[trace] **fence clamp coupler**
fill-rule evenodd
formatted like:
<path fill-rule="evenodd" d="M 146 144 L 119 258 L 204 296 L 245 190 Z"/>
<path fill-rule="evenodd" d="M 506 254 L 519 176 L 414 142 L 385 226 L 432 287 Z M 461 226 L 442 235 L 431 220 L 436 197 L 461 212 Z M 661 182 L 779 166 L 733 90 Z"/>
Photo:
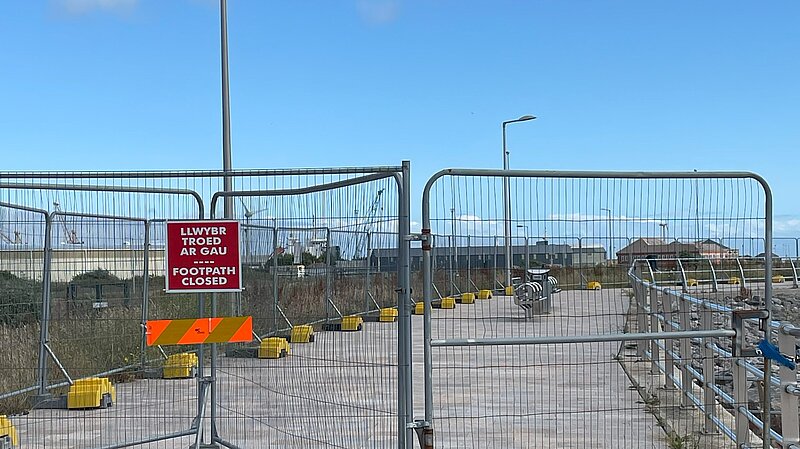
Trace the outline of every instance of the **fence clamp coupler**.
<path fill-rule="evenodd" d="M 418 420 L 407 424 L 407 428 L 414 429 L 419 441 L 420 447 L 422 449 L 433 449 L 434 445 L 433 432 L 433 427 L 428 421 Z"/>
<path fill-rule="evenodd" d="M 430 251 L 431 249 L 431 229 L 422 229 L 421 231 L 420 238 L 421 242 L 422 240 L 422 250 L 425 251 Z"/>
<path fill-rule="evenodd" d="M 759 357 L 761 355 L 757 349 L 752 347 L 745 347 L 747 344 L 744 334 L 745 330 L 744 321 L 750 319 L 759 319 L 763 322 L 769 319 L 769 313 L 765 310 L 734 310 L 732 313 L 733 329 L 738 333 L 732 339 L 732 349 L 733 347 L 732 355 L 735 357 Z"/>

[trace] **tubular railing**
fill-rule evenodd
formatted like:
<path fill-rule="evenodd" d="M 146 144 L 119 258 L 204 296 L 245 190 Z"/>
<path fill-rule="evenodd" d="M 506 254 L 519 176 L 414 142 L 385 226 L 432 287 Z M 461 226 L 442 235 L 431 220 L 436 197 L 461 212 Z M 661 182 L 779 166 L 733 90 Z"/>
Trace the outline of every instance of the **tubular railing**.
<path fill-rule="evenodd" d="M 689 287 L 708 286 L 716 293 L 722 285 L 737 285 L 748 288 L 753 284 L 764 283 L 765 257 L 736 257 L 727 259 L 687 258 L 641 260 L 636 261 L 644 266 L 647 281 L 659 286 L 680 286 L 685 293 Z M 798 288 L 800 281 L 798 274 L 799 258 L 773 258 L 773 283 L 791 283 L 793 288 Z M 660 269 L 654 269 L 651 264 L 655 262 Z M 663 264 L 669 264 L 671 269 L 665 270 Z"/>
<path fill-rule="evenodd" d="M 748 345 L 745 334 L 764 336 L 752 320 L 760 320 L 764 325 L 768 325 L 781 353 L 795 360 L 800 327 L 767 319 L 766 311 L 750 310 L 743 314 L 735 309 L 695 296 L 695 292 L 687 293 L 688 277 L 683 271 L 681 282 L 668 285 L 658 285 L 648 260 L 637 260 L 631 266 L 628 273 L 636 303 L 638 332 L 662 332 L 709 331 L 726 325 L 714 322 L 714 314 L 730 317 L 735 336 L 727 348 L 721 344 L 723 340 L 714 337 L 685 339 L 637 340 L 637 353 L 642 360 L 649 361 L 651 374 L 663 376 L 663 388 L 679 390 L 681 407 L 698 409 L 705 416 L 704 431 L 708 433 L 720 432 L 735 442 L 737 448 L 761 447 L 761 441 L 751 429 L 763 434 L 765 423 L 748 406 L 748 374 L 777 390 L 780 410 L 780 433 L 770 426 L 770 439 L 785 448 L 800 449 L 800 421 L 798 407 L 800 395 L 796 369 L 780 366 L 778 374 L 765 375 L 765 371 L 744 355 L 753 355 L 757 352 L 743 353 L 743 349 Z M 720 358 L 730 359 L 733 378 L 732 391 L 725 391 L 718 383 L 714 374 L 715 360 Z M 698 346 L 703 361 L 701 370 L 692 366 L 692 342 Z M 742 284 L 757 281 L 741 279 Z M 690 319 L 691 313 L 698 313 L 694 320 Z"/>

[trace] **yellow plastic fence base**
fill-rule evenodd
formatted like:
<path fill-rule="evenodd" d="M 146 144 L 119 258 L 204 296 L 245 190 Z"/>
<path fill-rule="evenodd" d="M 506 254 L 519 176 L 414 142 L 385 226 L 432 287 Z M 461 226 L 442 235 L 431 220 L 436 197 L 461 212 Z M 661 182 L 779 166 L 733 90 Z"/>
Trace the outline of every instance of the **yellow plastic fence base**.
<path fill-rule="evenodd" d="M 772 282 L 775 283 L 781 283 L 785 282 L 785 277 L 782 275 L 776 275 L 772 277 Z"/>
<path fill-rule="evenodd" d="M 484 300 L 493 298 L 492 297 L 492 291 L 490 290 L 480 290 L 477 295 L 477 299 Z"/>
<path fill-rule="evenodd" d="M 181 353 L 170 355 L 165 362 L 163 372 L 163 379 L 180 379 L 193 377 L 194 370 L 198 365 L 198 358 L 196 354 L 192 353 Z"/>
<path fill-rule="evenodd" d="M 261 341 L 258 352 L 258 358 L 263 359 L 275 359 L 288 356 L 290 352 L 290 345 L 285 338 L 278 337 L 270 337 Z"/>
<path fill-rule="evenodd" d="M 694 287 L 699 285 L 699 283 L 697 279 L 692 278 L 688 278 L 687 281 L 687 286 L 690 287 Z"/>
<path fill-rule="evenodd" d="M 313 326 L 309 325 L 299 325 L 293 327 L 291 333 L 291 343 L 310 343 L 314 334 Z"/>
<path fill-rule="evenodd" d="M 101 378 L 91 377 L 77 380 L 70 388 L 67 397 L 67 409 L 74 409 L 99 408 L 109 406 L 116 402 L 116 392 L 114 387 L 111 383 L 108 378 Z"/>
<path fill-rule="evenodd" d="M 513 296 L 514 294 L 514 287 L 512 286 L 506 286 L 504 290 L 506 296 Z"/>
<path fill-rule="evenodd" d="M 441 299 L 441 303 L 440 308 L 443 309 L 454 309 L 456 305 L 456 303 L 455 298 L 451 297 L 445 297 Z"/>
<path fill-rule="evenodd" d="M 602 288 L 602 286 L 600 282 L 596 281 L 590 281 L 589 283 L 588 281 L 587 288 L 589 290 L 601 290 Z"/>
<path fill-rule="evenodd" d="M 414 316 L 415 315 L 423 315 L 424 313 L 424 301 L 420 301 L 415 304 L 413 311 Z"/>
<path fill-rule="evenodd" d="M 381 308 L 379 316 L 379 322 L 395 322 L 398 316 L 398 310 L 395 308 Z"/>
<path fill-rule="evenodd" d="M 356 315 L 349 316 L 342 317 L 341 328 L 342 331 L 357 331 L 361 330 L 363 323 L 363 317 Z"/>
<path fill-rule="evenodd" d="M 728 281 L 729 284 L 732 285 L 738 285 L 741 283 L 739 278 L 737 277 L 730 277 Z"/>
<path fill-rule="evenodd" d="M 475 301 L 475 294 L 473 293 L 463 293 L 460 298 L 460 302 L 463 304 L 473 304 Z"/>
<path fill-rule="evenodd" d="M 9 437 L 11 442 L 12 446 L 19 446 L 18 437 L 16 429 L 11 420 L 4 415 L 0 415 L 0 437 Z"/>

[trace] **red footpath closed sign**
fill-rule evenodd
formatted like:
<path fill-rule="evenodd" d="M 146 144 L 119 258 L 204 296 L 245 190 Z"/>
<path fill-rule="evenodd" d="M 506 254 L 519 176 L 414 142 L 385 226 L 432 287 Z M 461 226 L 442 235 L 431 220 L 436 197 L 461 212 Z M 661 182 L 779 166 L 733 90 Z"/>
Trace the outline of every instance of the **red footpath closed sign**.
<path fill-rule="evenodd" d="M 166 258 L 166 293 L 201 292 L 241 292 L 241 266 L 239 250 L 239 222 L 230 220 L 218 220 L 214 221 L 167 221 Z"/>

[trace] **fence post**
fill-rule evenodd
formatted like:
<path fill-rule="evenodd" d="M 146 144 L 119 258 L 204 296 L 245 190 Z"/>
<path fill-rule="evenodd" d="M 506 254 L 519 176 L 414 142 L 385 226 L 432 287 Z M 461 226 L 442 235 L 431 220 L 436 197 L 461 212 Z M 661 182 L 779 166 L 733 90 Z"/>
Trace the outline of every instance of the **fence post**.
<path fill-rule="evenodd" d="M 793 288 L 798 288 L 798 275 L 797 271 L 796 266 L 792 258 L 788 258 L 792 269 L 793 277 Z"/>
<path fill-rule="evenodd" d="M 326 324 L 329 324 L 331 315 L 332 297 L 332 283 L 331 246 L 331 232 L 330 228 L 326 227 L 326 283 L 325 290 L 326 312 Z"/>
<path fill-rule="evenodd" d="M 371 243 L 372 232 L 367 232 L 366 239 L 365 267 L 365 276 L 364 299 L 364 312 L 371 310 L 370 297 L 370 270 L 371 250 L 372 252 Z"/>
<path fill-rule="evenodd" d="M 578 281 L 579 289 L 582 289 L 585 284 L 583 273 L 583 264 L 582 255 L 583 251 L 582 246 L 582 237 L 578 237 L 578 261 L 577 265 L 578 267 Z"/>
<path fill-rule="evenodd" d="M 455 236 L 453 235 L 448 236 L 449 250 L 449 255 L 448 259 L 449 263 L 449 285 L 446 291 L 449 292 L 448 296 L 454 296 L 455 294 L 454 286 L 455 286 L 454 272 L 455 266 L 454 260 L 455 242 Z"/>
<path fill-rule="evenodd" d="M 142 315 L 141 330 L 142 334 L 140 360 L 141 369 L 144 370 L 146 363 L 146 339 L 147 335 L 146 331 L 146 327 L 149 311 L 149 260 L 150 238 L 150 220 L 144 220 L 144 244 L 143 253 L 144 257 L 143 270 L 144 273 L 142 285 Z"/>
<path fill-rule="evenodd" d="M 674 379 L 675 359 L 673 355 L 674 349 L 674 340 L 670 339 L 665 339 L 664 343 L 665 351 L 665 364 L 664 377 L 665 375 L 664 386 L 665 389 L 674 389 L 676 385 Z M 675 331 L 672 325 L 673 319 L 673 309 L 674 307 L 673 298 L 666 289 L 663 294 L 662 307 L 664 311 L 665 323 L 665 332 L 671 332 Z"/>
<path fill-rule="evenodd" d="M 685 270 L 681 261 L 680 258 L 676 258 L 677 265 L 680 270 L 681 275 L 682 291 L 682 292 L 686 293 L 688 289 L 688 281 Z"/>
<path fill-rule="evenodd" d="M 648 321 L 646 316 L 647 310 L 646 302 L 645 298 L 646 292 L 640 281 L 635 284 L 633 289 L 637 304 L 637 322 L 638 332 L 647 332 Z M 647 342 L 644 340 L 637 340 L 636 344 L 637 346 L 637 355 L 640 359 L 644 359 L 647 347 Z M 640 267 L 637 267 L 637 278 L 641 280 L 643 276 Z"/>
<path fill-rule="evenodd" d="M 714 421 L 716 414 L 716 408 L 715 393 L 713 388 L 715 384 L 714 361 L 714 352 L 712 348 L 714 341 L 712 337 L 707 337 L 703 339 L 703 386 L 704 396 L 705 420 L 704 432 L 707 434 L 717 433 L 716 427 Z M 712 330 L 713 326 L 713 310 L 707 306 L 704 301 L 703 310 L 700 311 L 703 325 L 701 326 L 706 330 Z"/>
<path fill-rule="evenodd" d="M 691 347 L 691 339 L 685 338 L 680 340 L 680 352 L 682 377 L 681 378 L 682 393 L 681 398 L 681 407 L 689 408 L 693 405 L 688 396 L 692 393 L 692 378 L 689 369 L 691 365 L 692 356 Z M 691 330 L 690 312 L 690 307 L 687 301 L 682 298 L 678 297 L 679 312 L 681 331 L 687 331 Z"/>
<path fill-rule="evenodd" d="M 710 271 L 712 276 L 712 288 L 714 293 L 718 292 L 718 283 L 716 274 L 712 259 L 706 259 L 708 262 L 710 267 Z"/>
<path fill-rule="evenodd" d="M 49 394 L 47 390 L 48 379 L 47 368 L 47 355 L 46 347 L 49 342 L 50 300 L 51 261 L 52 263 L 52 230 L 53 214 L 45 214 L 45 235 L 43 265 L 42 312 L 41 316 L 38 363 L 38 395 L 43 398 L 47 397 Z"/>
<path fill-rule="evenodd" d="M 473 290 L 474 286 L 472 281 L 471 272 L 471 259 L 472 255 L 471 248 L 471 239 L 469 235 L 466 236 L 466 242 L 467 264 L 467 291 Z"/>
<path fill-rule="evenodd" d="M 797 371 L 781 365 L 779 371 L 781 384 L 780 385 L 781 420 L 783 441 L 783 447 L 788 447 L 792 444 L 796 444 L 800 443 L 800 418 L 797 412 L 799 403 L 798 396 L 792 393 L 791 389 L 796 388 L 797 380 Z M 788 333 L 787 329 L 784 325 L 778 332 L 778 342 L 781 353 L 791 356 L 795 355 L 796 351 L 796 338 Z"/>
<path fill-rule="evenodd" d="M 749 420 L 745 413 L 748 409 L 747 386 L 748 388 L 747 372 L 743 365 L 747 361 L 742 355 L 742 349 L 745 345 L 745 337 L 744 320 L 738 319 L 734 313 L 733 325 L 736 335 L 734 343 L 734 354 L 737 356 L 732 358 L 733 376 L 733 394 L 735 414 L 735 423 L 736 445 L 737 448 L 743 447 L 749 443 Z"/>
<path fill-rule="evenodd" d="M 402 174 L 399 199 L 400 199 L 398 223 L 398 284 L 399 289 L 398 302 L 398 398 L 400 408 L 399 413 L 401 423 L 399 444 L 404 444 L 406 449 L 411 449 L 413 445 L 413 430 L 407 427 L 414 421 L 413 390 L 411 324 L 411 293 L 409 253 L 410 247 L 410 194 L 411 190 L 410 179 L 410 165 L 409 161 L 402 161 Z"/>
<path fill-rule="evenodd" d="M 649 288 L 650 296 L 650 332 L 659 332 L 659 321 L 657 316 L 658 310 L 658 290 L 654 287 Z M 651 374 L 657 375 L 659 372 L 658 362 L 660 358 L 660 350 L 658 344 L 658 340 L 653 340 L 650 342 L 651 354 Z"/>
<path fill-rule="evenodd" d="M 738 257 L 737 256 L 736 260 L 738 268 L 740 273 L 741 279 L 740 278 L 741 286 L 741 287 L 746 288 L 747 288 L 747 283 L 743 269 L 743 267 Z"/>
<path fill-rule="evenodd" d="M 494 252 L 493 256 L 494 260 L 493 265 L 493 276 L 492 287 L 490 288 L 494 289 L 496 284 L 498 283 L 497 278 L 497 264 L 498 258 L 497 254 L 498 250 L 497 241 L 497 237 L 494 237 L 493 242 L 494 248 Z M 505 287 L 502 283 L 501 286 Z"/>
<path fill-rule="evenodd" d="M 279 298 L 278 289 L 278 253 L 277 255 L 278 247 L 278 231 L 277 226 L 274 226 L 273 231 L 272 271 L 272 292 L 274 309 L 273 327 L 272 331 L 276 331 L 278 328 L 277 311 Z"/>

